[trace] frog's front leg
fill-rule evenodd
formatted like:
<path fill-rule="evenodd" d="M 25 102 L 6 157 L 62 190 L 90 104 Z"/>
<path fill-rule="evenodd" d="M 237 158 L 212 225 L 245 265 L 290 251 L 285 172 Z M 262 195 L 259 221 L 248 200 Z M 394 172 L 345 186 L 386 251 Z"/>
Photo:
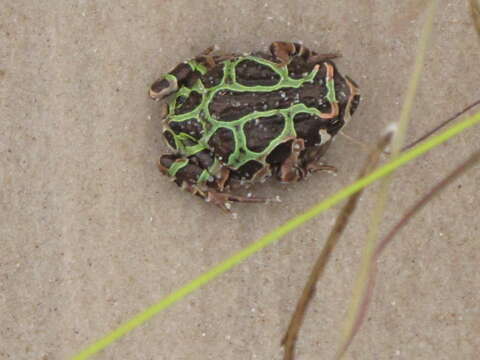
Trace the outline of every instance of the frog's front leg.
<path fill-rule="evenodd" d="M 300 138 L 292 140 L 291 147 L 291 151 L 289 156 L 282 163 L 279 168 L 278 175 L 278 179 L 282 182 L 287 183 L 297 181 L 301 179 L 306 175 L 303 173 L 301 165 L 300 156 L 301 152 L 305 150 L 304 140 Z"/>
<path fill-rule="evenodd" d="M 336 58 L 340 56 L 340 54 L 336 53 L 316 54 L 318 53 L 313 52 L 301 44 L 292 42 L 284 42 L 279 41 L 273 42 L 270 46 L 270 51 L 274 58 L 279 62 L 278 66 L 285 66 L 289 64 L 293 57 L 299 56 L 308 63 L 314 64 L 322 61 Z"/>
<path fill-rule="evenodd" d="M 215 168 L 212 154 L 206 150 L 204 150 L 192 156 L 187 157 L 177 154 L 172 154 L 164 155 L 160 158 L 159 165 L 160 171 L 167 176 L 171 176 L 173 181 L 181 188 L 214 204 L 226 212 L 230 212 L 230 201 L 237 202 L 247 202 L 252 203 L 265 202 L 267 199 L 255 197 L 245 197 L 234 195 L 224 191 L 225 184 L 228 183 L 230 172 L 228 168 L 223 166 Z"/>

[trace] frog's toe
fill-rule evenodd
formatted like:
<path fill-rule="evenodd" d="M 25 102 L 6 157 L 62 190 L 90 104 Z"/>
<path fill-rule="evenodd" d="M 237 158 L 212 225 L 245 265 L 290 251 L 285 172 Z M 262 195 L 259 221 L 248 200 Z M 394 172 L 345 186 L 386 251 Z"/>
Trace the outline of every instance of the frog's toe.
<path fill-rule="evenodd" d="M 231 202 L 257 203 L 264 203 L 269 200 L 266 198 L 252 196 L 250 192 L 247 196 L 240 196 L 227 193 L 218 192 L 213 190 L 208 190 L 206 194 L 205 200 L 219 207 L 224 211 L 229 212 L 231 211 Z"/>
<path fill-rule="evenodd" d="M 316 54 L 309 56 L 309 58 L 307 60 L 308 63 L 315 64 L 323 62 L 327 60 L 332 60 L 338 58 L 342 56 L 342 54 L 338 52 L 336 52 L 332 53 Z"/>
<path fill-rule="evenodd" d="M 279 62 L 278 66 L 287 66 L 293 56 L 301 56 L 307 52 L 310 53 L 310 51 L 301 44 L 297 43 L 289 42 L 277 41 L 270 44 L 270 51 L 274 58 Z"/>

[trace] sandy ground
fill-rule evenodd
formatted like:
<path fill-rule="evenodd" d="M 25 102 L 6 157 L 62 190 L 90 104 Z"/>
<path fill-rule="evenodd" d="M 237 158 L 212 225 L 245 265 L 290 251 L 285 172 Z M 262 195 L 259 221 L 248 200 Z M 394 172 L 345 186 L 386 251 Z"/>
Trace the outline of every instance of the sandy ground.
<path fill-rule="evenodd" d="M 257 195 L 282 197 L 282 204 L 234 206 L 238 219 L 222 214 L 218 209 L 183 192 L 159 174 L 155 163 L 166 150 L 160 131 L 159 105 L 146 97 L 149 84 L 180 61 L 193 56 L 215 43 L 227 52 L 266 49 L 273 40 L 297 40 L 320 52 L 341 51 L 338 68 L 360 83 L 363 101 L 346 132 L 360 141 L 373 143 L 385 127 L 398 117 L 424 15 L 425 2 L 370 0 L 355 1 L 189 1 L 185 0 L 43 1 L 2 1 L 0 19 L 0 205 L 0 359 L 66 359 L 178 287 L 353 180 L 366 154 L 356 144 L 339 137 L 325 159 L 339 168 L 338 176 L 319 174 L 289 187 L 272 182 L 254 188 Z M 477 359 L 480 352 L 480 230 L 478 218 L 480 171 L 478 166 L 438 197 L 405 229 L 381 259 L 378 284 L 366 324 L 345 359 Z M 302 227 L 140 327 L 94 358 L 104 359 L 281 359 L 279 343 L 308 271 L 337 213 L 338 207 Z M 480 97 L 480 43 L 472 28 L 466 1 L 442 1 L 407 139 L 412 140 Z M 298 359 L 332 359 L 358 264 L 374 193 L 367 191 L 321 282 L 298 343 Z M 395 179 L 383 229 L 384 233 L 410 204 L 478 147 L 480 130 L 477 126 L 399 171 Z"/>

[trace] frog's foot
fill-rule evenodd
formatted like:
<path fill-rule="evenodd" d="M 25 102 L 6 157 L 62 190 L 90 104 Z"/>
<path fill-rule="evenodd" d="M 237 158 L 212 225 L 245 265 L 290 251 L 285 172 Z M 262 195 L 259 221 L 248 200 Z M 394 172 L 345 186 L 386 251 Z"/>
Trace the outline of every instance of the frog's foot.
<path fill-rule="evenodd" d="M 305 148 L 304 140 L 300 138 L 297 138 L 292 141 L 291 148 L 291 152 L 287 159 L 283 162 L 279 169 L 278 177 L 281 182 L 289 183 L 297 181 L 301 179 L 305 176 L 304 170 L 300 165 L 300 154 Z"/>
<path fill-rule="evenodd" d="M 223 191 L 228 180 L 229 180 L 230 174 L 230 169 L 224 166 L 222 166 L 219 171 L 219 173 L 217 176 L 216 183 L 220 191 Z"/>
<path fill-rule="evenodd" d="M 205 66 L 209 71 L 213 68 L 220 62 L 234 58 L 236 56 L 233 54 L 225 54 L 219 51 L 219 47 L 217 45 L 213 45 L 204 50 L 200 55 L 195 58 L 195 60 Z"/>
<path fill-rule="evenodd" d="M 270 45 L 270 51 L 273 56 L 278 62 L 278 66 L 282 67 L 289 64 L 293 57 L 297 56 L 303 58 L 307 63 L 314 64 L 322 62 L 326 60 L 331 60 L 337 58 L 342 55 L 338 53 L 332 53 L 318 54 L 310 50 L 299 43 L 289 42 L 282 42 L 278 41 L 274 42 Z"/>
<path fill-rule="evenodd" d="M 215 190 L 207 190 L 204 197 L 206 201 L 216 205 L 226 212 L 231 212 L 231 202 L 259 203 L 264 203 L 268 201 L 268 199 L 259 197 L 249 196 L 243 197 L 245 196 L 239 196 L 228 193 L 219 192 Z"/>
<path fill-rule="evenodd" d="M 212 55 L 214 52 L 219 50 L 219 49 L 218 45 L 214 44 L 214 45 L 208 47 L 204 50 L 201 52 L 199 56 L 205 56 Z"/>
<path fill-rule="evenodd" d="M 200 63 L 210 70 L 211 69 L 217 64 L 214 53 L 219 50 L 217 45 L 212 45 L 207 48 L 198 55 L 195 59 L 198 63 Z"/>
<path fill-rule="evenodd" d="M 304 152 L 305 148 L 304 140 L 300 138 L 297 138 L 292 141 L 290 155 L 283 162 L 279 169 L 278 176 L 279 180 L 286 183 L 295 182 L 301 180 L 313 172 L 324 171 L 332 173 L 336 173 L 337 169 L 333 166 L 325 164 L 319 162 L 318 159 L 325 150 L 320 148 L 314 150 L 317 150 L 312 153 L 310 148 Z"/>
<path fill-rule="evenodd" d="M 277 41 L 270 44 L 270 51 L 274 59 L 278 61 L 278 66 L 283 67 L 289 64 L 293 56 L 298 56 L 307 58 L 311 55 L 311 51 L 309 49 L 298 43 Z"/>

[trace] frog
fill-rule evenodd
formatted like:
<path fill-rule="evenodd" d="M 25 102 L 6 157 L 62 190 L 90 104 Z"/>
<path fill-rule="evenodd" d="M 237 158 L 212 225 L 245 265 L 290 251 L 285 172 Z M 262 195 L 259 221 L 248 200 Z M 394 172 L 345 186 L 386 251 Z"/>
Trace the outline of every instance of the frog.
<path fill-rule="evenodd" d="M 151 98 L 162 103 L 160 112 L 163 123 L 162 135 L 171 151 L 161 156 L 158 165 L 160 171 L 183 189 L 219 207 L 226 212 L 231 212 L 231 202 L 256 203 L 269 200 L 248 193 L 245 197 L 234 192 L 273 177 L 286 184 L 303 180 L 310 174 L 321 171 L 336 171 L 335 167 L 322 163 L 321 159 L 340 130 L 347 124 L 359 105 L 360 97 L 359 87 L 352 79 L 339 73 L 333 60 L 341 55 L 334 53 L 316 53 L 298 42 L 274 41 L 269 47 L 269 52 L 257 51 L 246 53 L 219 53 L 218 48 L 210 47 L 195 57 L 180 63 L 150 86 L 148 93 Z"/>

